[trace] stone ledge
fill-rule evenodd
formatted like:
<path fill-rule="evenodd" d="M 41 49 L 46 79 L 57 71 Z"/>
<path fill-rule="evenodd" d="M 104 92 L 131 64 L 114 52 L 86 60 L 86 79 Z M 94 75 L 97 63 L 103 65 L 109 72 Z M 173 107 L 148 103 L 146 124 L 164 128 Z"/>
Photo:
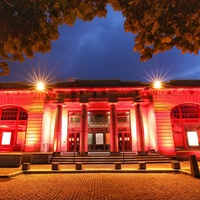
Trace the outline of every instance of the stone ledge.
<path fill-rule="evenodd" d="M 13 168 L 16 167 L 20 167 L 21 165 L 22 158 L 22 154 L 20 153 L 1 153 L 0 156 L 0 167 L 9 167 Z"/>

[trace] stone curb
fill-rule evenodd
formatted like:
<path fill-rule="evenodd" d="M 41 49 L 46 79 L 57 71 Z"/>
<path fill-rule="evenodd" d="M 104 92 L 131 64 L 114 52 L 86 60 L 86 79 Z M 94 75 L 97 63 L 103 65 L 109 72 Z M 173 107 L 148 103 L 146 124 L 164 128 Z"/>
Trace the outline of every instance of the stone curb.
<path fill-rule="evenodd" d="M 15 172 L 10 174 L 0 174 L 0 178 L 10 178 L 23 174 L 23 171 L 17 171 L 19 172 Z"/>
<path fill-rule="evenodd" d="M 25 174 L 47 174 L 64 173 L 98 173 L 177 173 L 182 172 L 180 173 L 190 174 L 190 173 L 180 170 L 120 170 L 122 169 L 116 170 L 86 170 L 82 169 L 84 170 L 29 170 L 19 171 L 14 173 L 3 175 L 0 174 L 0 178 L 10 178 L 18 175 Z"/>

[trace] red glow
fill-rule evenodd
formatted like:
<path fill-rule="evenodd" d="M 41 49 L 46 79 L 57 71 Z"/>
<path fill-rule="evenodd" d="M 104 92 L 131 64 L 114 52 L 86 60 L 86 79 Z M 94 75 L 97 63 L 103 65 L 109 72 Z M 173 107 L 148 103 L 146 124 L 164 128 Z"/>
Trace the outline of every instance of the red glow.
<path fill-rule="evenodd" d="M 93 141 L 99 145 L 103 141 L 107 147 L 106 151 L 117 152 L 121 151 L 119 145 L 121 141 L 125 144 L 131 146 L 130 151 L 137 152 L 143 148 L 145 152 L 153 149 L 165 155 L 176 155 L 175 148 L 181 146 L 184 150 L 188 150 L 192 144 L 199 150 L 199 144 L 200 138 L 199 129 L 200 118 L 195 116 L 199 114 L 200 91 L 199 88 L 174 87 L 170 87 L 167 86 L 157 93 L 150 93 L 148 87 L 139 86 L 127 87 L 100 87 L 96 88 L 88 87 L 54 88 L 43 95 L 35 95 L 34 91 L 30 90 L 8 90 L 0 91 L 0 105 L 11 107 L 20 107 L 27 111 L 28 115 L 28 120 L 21 120 L 7 119 L 0 120 L 0 137 L 3 143 L 9 146 L 25 144 L 25 151 L 39 151 L 46 152 L 59 151 L 64 152 L 73 150 L 75 142 L 80 146 L 81 153 L 88 153 L 88 138 L 92 136 Z M 100 123 L 89 124 L 88 120 L 92 121 L 92 116 L 87 113 L 104 112 L 108 113 L 108 125 L 104 122 Z M 62 110 L 61 114 L 56 116 L 55 112 L 57 105 L 56 101 L 58 96 L 58 91 L 62 101 Z M 120 123 L 117 117 L 120 112 L 130 114 L 128 129 L 124 117 Z M 72 124 L 69 123 L 71 118 L 69 113 L 74 113 L 78 115 L 80 120 L 76 123 Z M 190 143 L 190 135 L 186 135 L 192 131 L 196 131 L 195 143 Z M 136 112 L 135 107 L 139 102 L 141 110 L 141 114 Z M 10 138 L 4 136 L 3 132 L 12 132 Z M 182 118 L 179 118 L 177 112 L 182 109 Z M 136 94 L 141 95 L 141 101 L 136 100 Z M 106 129 L 102 137 L 102 127 Z M 95 134 L 87 131 L 95 129 Z M 140 117 L 140 126 L 137 121 Z M 101 141 L 97 139 L 99 134 Z M 188 103 L 193 105 L 188 107 Z M 0 114 L 8 112 L 2 111 Z M 91 149 L 94 151 L 99 149 Z M 194 108 L 197 108 L 196 112 Z"/>

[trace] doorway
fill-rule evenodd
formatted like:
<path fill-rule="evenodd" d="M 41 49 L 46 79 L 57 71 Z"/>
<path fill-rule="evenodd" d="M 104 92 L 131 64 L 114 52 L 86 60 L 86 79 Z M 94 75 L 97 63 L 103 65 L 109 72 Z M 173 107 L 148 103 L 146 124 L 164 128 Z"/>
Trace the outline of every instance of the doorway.
<path fill-rule="evenodd" d="M 74 152 L 79 151 L 79 147 L 80 137 L 80 133 L 79 133 L 73 132 L 75 133 L 69 133 L 68 140 L 68 151 L 72 151 L 70 152 L 76 151 Z"/>
<path fill-rule="evenodd" d="M 130 133 L 128 132 L 122 132 L 118 133 L 118 147 L 120 152 L 125 151 L 132 151 L 131 144 L 131 140 Z"/>
<path fill-rule="evenodd" d="M 88 151 L 110 151 L 110 133 L 104 132 L 97 131 L 99 132 L 97 132 L 96 131 L 88 133 Z"/>

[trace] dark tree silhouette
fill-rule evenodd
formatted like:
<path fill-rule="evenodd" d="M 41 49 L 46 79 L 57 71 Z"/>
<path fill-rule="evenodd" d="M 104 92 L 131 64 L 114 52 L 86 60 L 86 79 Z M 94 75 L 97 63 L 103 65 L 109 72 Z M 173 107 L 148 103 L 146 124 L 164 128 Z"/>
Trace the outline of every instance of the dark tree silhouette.
<path fill-rule="evenodd" d="M 18 60 L 23 62 L 25 56 L 32 58 L 35 52 L 45 53 L 51 50 L 51 41 L 59 38 L 58 26 L 64 24 L 73 26 L 77 18 L 86 21 L 90 21 L 97 17 L 106 17 L 107 11 L 106 7 L 108 3 L 116 10 L 121 11 L 125 19 L 124 25 L 125 31 L 129 31 L 136 35 L 135 40 L 134 51 L 139 52 L 141 61 L 145 61 L 151 58 L 155 54 L 166 51 L 175 46 L 184 53 L 188 52 L 198 54 L 200 47 L 200 0 L 46 0 L 28 0 L 24 1 L 20 0 L 1 0 L 0 5 L 0 61 L 1 59 L 0 67 L 2 71 L 0 75 L 5 75 L 9 74 L 9 67 L 6 61 L 14 61 Z"/>

